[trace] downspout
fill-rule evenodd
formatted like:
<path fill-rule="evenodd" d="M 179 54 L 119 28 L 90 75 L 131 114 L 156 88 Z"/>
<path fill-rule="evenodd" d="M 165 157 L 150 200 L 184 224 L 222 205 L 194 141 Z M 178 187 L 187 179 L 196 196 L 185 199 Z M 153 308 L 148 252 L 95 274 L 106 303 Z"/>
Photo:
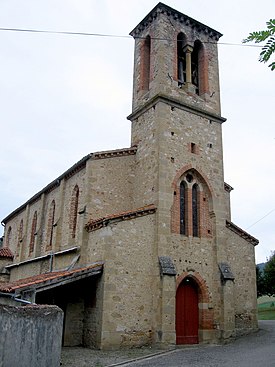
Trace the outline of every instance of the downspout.
<path fill-rule="evenodd" d="M 26 304 L 30 304 L 35 305 L 37 304 L 23 299 L 17 298 L 15 293 L 10 293 L 0 292 L 0 296 L 9 297 L 17 302 L 23 303 Z"/>
<path fill-rule="evenodd" d="M 53 250 L 50 254 L 49 265 L 49 272 L 52 272 L 53 268 L 53 261 L 54 255 Z"/>
<path fill-rule="evenodd" d="M 0 248 L 1 246 L 1 238 L 2 240 L 2 246 L 4 242 L 4 233 L 2 237 L 0 237 Z M 4 228 L 5 231 L 5 223 L 3 222 L 1 222 L 1 224 Z"/>

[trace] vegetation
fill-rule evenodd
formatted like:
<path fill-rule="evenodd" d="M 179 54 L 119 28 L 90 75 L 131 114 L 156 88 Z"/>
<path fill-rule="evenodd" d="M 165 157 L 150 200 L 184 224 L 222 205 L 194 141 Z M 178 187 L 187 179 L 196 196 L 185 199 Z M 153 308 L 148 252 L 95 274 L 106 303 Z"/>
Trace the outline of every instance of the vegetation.
<path fill-rule="evenodd" d="M 264 271 L 264 278 L 266 290 L 266 294 L 270 296 L 274 296 L 275 294 L 275 250 L 272 255 L 270 257 L 268 261 L 265 266 Z"/>
<path fill-rule="evenodd" d="M 270 301 L 258 304 L 258 319 L 261 320 L 275 320 L 275 303 L 274 299 Z"/>
<path fill-rule="evenodd" d="M 252 42 L 259 43 L 265 42 L 265 43 L 260 53 L 259 61 L 265 63 L 270 60 L 271 56 L 274 54 L 275 50 L 275 19 L 270 19 L 266 24 L 268 29 L 264 30 L 250 33 L 248 37 L 242 41 L 244 43 Z M 272 63 L 267 66 L 271 68 L 271 70 L 275 70 L 275 62 L 270 62 Z"/>
<path fill-rule="evenodd" d="M 257 287 L 257 297 L 260 297 L 264 295 L 273 296 L 275 296 L 275 251 L 274 251 L 265 265 L 264 269 L 262 271 L 258 266 L 256 267 Z"/>

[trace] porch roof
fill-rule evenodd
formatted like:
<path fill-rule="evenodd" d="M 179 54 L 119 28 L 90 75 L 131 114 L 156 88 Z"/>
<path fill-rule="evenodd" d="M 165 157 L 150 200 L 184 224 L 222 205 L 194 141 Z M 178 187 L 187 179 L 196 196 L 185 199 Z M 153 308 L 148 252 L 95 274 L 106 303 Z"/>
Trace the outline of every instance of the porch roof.
<path fill-rule="evenodd" d="M 0 292 L 7 293 L 19 293 L 23 291 L 37 291 L 37 292 L 63 285 L 102 273 L 104 263 L 100 261 L 89 265 L 85 267 L 69 270 L 57 271 L 40 274 L 30 277 L 7 283 L 0 284 Z"/>

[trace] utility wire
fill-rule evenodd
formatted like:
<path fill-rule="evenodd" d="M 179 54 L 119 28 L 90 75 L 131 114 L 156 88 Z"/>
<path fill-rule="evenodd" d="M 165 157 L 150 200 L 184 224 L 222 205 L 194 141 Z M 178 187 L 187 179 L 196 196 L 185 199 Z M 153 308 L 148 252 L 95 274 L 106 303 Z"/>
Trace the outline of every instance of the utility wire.
<path fill-rule="evenodd" d="M 26 32 L 31 33 L 37 33 L 58 34 L 68 35 L 85 36 L 101 37 L 120 38 L 132 38 L 131 36 L 127 35 L 117 35 L 109 34 L 95 33 L 83 32 L 61 31 L 39 30 L 35 29 L 31 29 L 11 28 L 6 28 L 0 27 L 0 31 Z M 230 43 L 226 43 L 220 42 L 217 44 L 221 45 L 234 46 L 251 47 L 262 48 L 262 46 L 253 44 L 246 44 Z M 173 39 L 166 38 L 152 37 L 151 39 L 155 40 L 168 41 L 173 41 Z M 146 39 L 146 37 L 136 37 L 134 38 Z M 204 42 L 207 43 L 216 43 L 214 42 Z"/>
<path fill-rule="evenodd" d="M 273 209 L 258 220 L 252 224 L 248 227 L 246 228 L 249 229 L 250 228 L 262 220 L 268 216 L 273 212 L 275 211 L 275 208 Z"/>

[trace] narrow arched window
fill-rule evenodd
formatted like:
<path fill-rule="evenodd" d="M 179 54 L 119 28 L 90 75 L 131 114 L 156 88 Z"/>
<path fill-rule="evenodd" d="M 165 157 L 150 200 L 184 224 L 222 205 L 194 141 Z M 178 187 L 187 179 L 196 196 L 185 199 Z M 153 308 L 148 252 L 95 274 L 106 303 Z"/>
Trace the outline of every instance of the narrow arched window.
<path fill-rule="evenodd" d="M 21 219 L 18 232 L 18 236 L 17 249 L 17 254 L 15 255 L 19 256 L 20 248 L 20 246 L 23 240 L 23 219 Z"/>
<path fill-rule="evenodd" d="M 35 239 L 36 232 L 37 226 L 37 213 L 36 210 L 33 216 L 31 231 L 31 234 L 29 248 L 29 254 L 30 254 L 34 251 Z"/>
<path fill-rule="evenodd" d="M 79 188 L 77 184 L 74 188 L 71 199 L 70 214 L 69 222 L 71 235 L 72 238 L 75 238 L 76 232 L 77 223 L 77 219 L 79 200 Z"/>
<path fill-rule="evenodd" d="M 196 184 L 194 184 L 192 188 L 192 219 L 193 235 L 194 237 L 198 237 L 198 229 L 199 225 L 198 220 L 199 216 L 198 203 L 198 185 Z"/>
<path fill-rule="evenodd" d="M 177 38 L 177 57 L 178 77 L 178 85 L 182 85 L 186 83 L 186 59 L 184 49 L 186 41 L 183 33 L 179 33 L 178 37 Z"/>
<path fill-rule="evenodd" d="M 6 247 L 10 247 L 12 234 L 12 229 L 10 225 L 7 232 L 6 243 Z"/>
<path fill-rule="evenodd" d="M 48 220 L 47 237 L 47 243 L 46 250 L 50 250 L 52 248 L 53 236 L 54 225 L 55 217 L 55 200 L 52 200 L 49 211 Z"/>
<path fill-rule="evenodd" d="M 149 89 L 150 78 L 151 50 L 151 39 L 149 35 L 145 38 L 145 39 L 142 45 L 141 52 L 141 90 L 146 91 L 150 90 Z"/>
<path fill-rule="evenodd" d="M 191 57 L 191 66 L 192 80 L 192 84 L 195 86 L 196 94 L 201 95 L 205 93 L 209 93 L 208 76 L 208 60 L 206 56 L 206 52 L 203 44 L 198 40 L 194 41 L 194 46 L 193 51 Z"/>
<path fill-rule="evenodd" d="M 186 235 L 187 234 L 186 221 L 187 217 L 186 212 L 187 207 L 186 202 L 186 184 L 182 181 L 180 184 L 180 234 Z"/>

